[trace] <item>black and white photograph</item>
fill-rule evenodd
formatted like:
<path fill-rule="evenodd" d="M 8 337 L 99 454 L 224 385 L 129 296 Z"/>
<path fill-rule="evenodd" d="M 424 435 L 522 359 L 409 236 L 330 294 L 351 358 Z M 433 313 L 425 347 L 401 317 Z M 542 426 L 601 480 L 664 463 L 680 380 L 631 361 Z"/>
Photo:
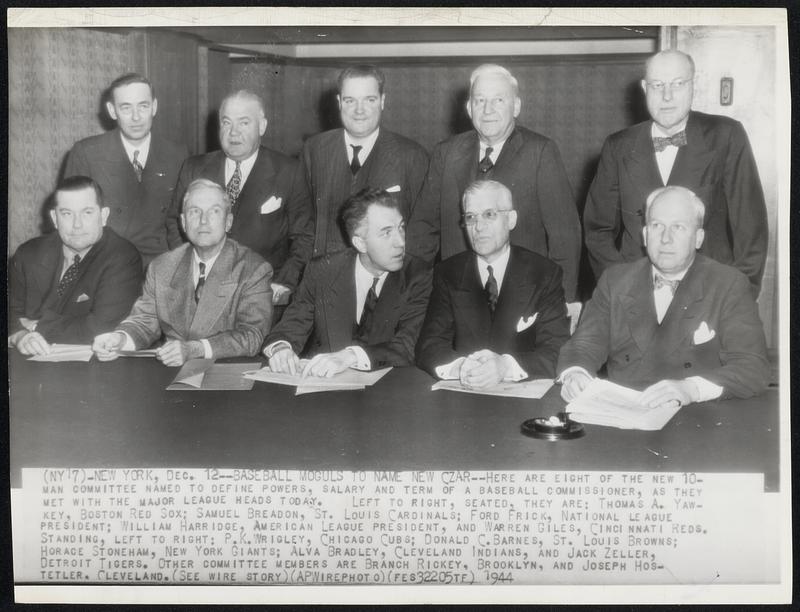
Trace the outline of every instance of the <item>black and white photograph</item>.
<path fill-rule="evenodd" d="M 792 595 L 789 337 L 789 232 L 791 133 L 787 15 L 785 9 L 287 8 L 130 8 L 8 8 L 7 303 L 11 532 L 14 602 L 80 604 L 790 603 Z"/>

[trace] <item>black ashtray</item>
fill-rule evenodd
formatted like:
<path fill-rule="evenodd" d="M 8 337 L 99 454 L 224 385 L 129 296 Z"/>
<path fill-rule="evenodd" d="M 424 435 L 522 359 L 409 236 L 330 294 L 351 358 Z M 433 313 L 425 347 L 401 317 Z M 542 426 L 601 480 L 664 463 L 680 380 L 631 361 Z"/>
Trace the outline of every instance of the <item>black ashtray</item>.
<path fill-rule="evenodd" d="M 567 413 L 559 413 L 558 416 L 554 416 L 549 418 L 534 418 L 524 421 L 521 426 L 521 432 L 525 435 L 530 437 L 552 441 L 576 439 L 585 436 L 585 431 L 583 425 L 570 420 Z"/>

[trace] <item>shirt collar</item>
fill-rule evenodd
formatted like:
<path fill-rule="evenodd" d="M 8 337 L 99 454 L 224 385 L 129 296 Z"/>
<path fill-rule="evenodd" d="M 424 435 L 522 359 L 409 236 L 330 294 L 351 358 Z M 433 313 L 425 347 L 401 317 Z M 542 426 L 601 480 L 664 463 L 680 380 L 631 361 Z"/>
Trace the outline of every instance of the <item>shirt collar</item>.
<path fill-rule="evenodd" d="M 240 161 L 240 170 L 243 182 L 249 174 L 255 163 L 260 147 L 252 154 L 252 155 L 245 159 Z M 236 165 L 236 161 L 226 156 L 226 175 L 232 175 L 235 170 Z"/>
<path fill-rule="evenodd" d="M 476 258 L 480 275 L 482 279 L 484 276 L 488 278 L 488 266 L 491 265 L 493 270 L 493 275 L 498 283 L 498 289 L 502 283 L 509 260 L 510 256 L 510 244 L 505 246 L 504 251 L 491 263 L 486 262 L 484 259 L 476 254 Z"/>
<path fill-rule="evenodd" d="M 346 149 L 350 157 L 351 145 L 361 146 L 360 159 L 366 159 L 371 151 L 373 149 L 379 135 L 380 127 L 371 134 L 365 138 L 361 139 L 355 139 L 346 130 L 343 130 Z"/>
<path fill-rule="evenodd" d="M 86 256 L 94 245 L 92 245 L 80 251 L 76 251 L 72 249 L 62 242 L 62 254 L 64 259 L 67 263 L 67 265 L 71 265 L 74 261 L 75 255 L 78 255 L 82 262 Z"/>
<path fill-rule="evenodd" d="M 373 273 L 368 270 L 362 263 L 359 255 L 357 254 L 355 258 L 356 260 L 355 268 L 356 280 L 366 282 L 367 287 L 371 287 L 374 277 Z M 380 287 L 388 274 L 388 271 L 384 271 L 378 276 L 379 280 L 378 286 Z"/>
<path fill-rule="evenodd" d="M 215 256 L 202 261 L 197 252 L 194 248 L 192 249 L 193 255 L 193 268 L 199 271 L 199 264 L 201 260 L 206 266 L 205 272 L 207 276 L 211 269 L 221 253 L 224 248 L 224 244 L 226 239 L 225 237 L 223 240 L 222 246 Z"/>
<path fill-rule="evenodd" d="M 678 273 L 674 274 L 670 274 L 662 272 L 656 269 L 654 265 L 651 264 L 651 275 L 654 281 L 656 274 L 661 275 L 664 279 L 669 280 L 683 280 L 687 273 L 689 269 L 693 263 L 684 270 Z"/>
<path fill-rule="evenodd" d="M 149 153 L 149 149 L 151 141 L 151 133 L 149 133 L 139 145 L 134 145 L 128 141 L 120 131 L 120 137 L 128 158 L 131 163 L 132 163 L 135 150 L 139 152 L 137 159 L 142 166 L 145 167 Z"/>
<path fill-rule="evenodd" d="M 654 121 L 652 121 L 651 128 L 651 137 L 669 137 L 669 134 Z M 680 124 L 678 129 L 673 132 L 676 134 L 684 130 L 685 130 L 688 120 L 688 114 Z"/>

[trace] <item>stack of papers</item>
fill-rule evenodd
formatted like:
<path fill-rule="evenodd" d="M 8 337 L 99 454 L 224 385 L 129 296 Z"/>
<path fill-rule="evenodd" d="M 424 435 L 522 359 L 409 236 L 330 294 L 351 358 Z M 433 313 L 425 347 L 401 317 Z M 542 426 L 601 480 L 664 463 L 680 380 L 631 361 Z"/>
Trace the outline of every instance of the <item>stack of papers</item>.
<path fill-rule="evenodd" d="M 535 379 L 527 381 L 504 383 L 481 389 L 474 389 L 462 386 L 458 380 L 443 380 L 436 383 L 432 386 L 432 390 L 448 390 L 494 396 L 515 397 L 530 399 L 539 399 L 553 386 L 553 379 Z"/>
<path fill-rule="evenodd" d="M 250 390 L 253 386 L 253 381 L 245 379 L 242 374 L 260 365 L 260 363 L 215 364 L 213 359 L 194 359 L 186 362 L 166 390 Z"/>
<path fill-rule="evenodd" d="M 329 378 L 312 376 L 302 377 L 298 374 L 294 375 L 271 372 L 268 366 L 258 370 L 244 373 L 244 378 L 265 382 L 292 386 L 296 386 L 296 395 L 325 391 L 346 390 L 361 390 L 373 385 L 392 369 L 391 367 L 370 371 L 361 371 L 348 369 Z M 300 363 L 301 371 L 307 362 L 301 359 Z"/>
<path fill-rule="evenodd" d="M 36 355 L 29 358 L 30 361 L 49 362 L 80 361 L 85 362 L 90 361 L 93 353 L 91 345 L 69 344 L 51 344 L 49 353 L 45 355 Z"/>
<path fill-rule="evenodd" d="M 669 407 L 652 409 L 638 403 L 642 393 L 606 380 L 595 378 L 583 391 L 580 395 L 567 405 L 566 410 L 572 420 L 587 424 L 599 425 L 625 429 L 633 429 L 651 431 L 662 429 L 681 407 L 670 403 Z"/>

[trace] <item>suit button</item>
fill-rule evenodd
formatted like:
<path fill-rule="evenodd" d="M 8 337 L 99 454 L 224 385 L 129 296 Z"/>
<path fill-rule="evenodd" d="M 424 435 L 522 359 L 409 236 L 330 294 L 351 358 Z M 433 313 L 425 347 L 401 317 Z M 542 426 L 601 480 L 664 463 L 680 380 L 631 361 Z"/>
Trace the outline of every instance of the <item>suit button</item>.
<path fill-rule="evenodd" d="M 626 362 L 629 362 L 630 360 L 630 358 L 628 354 L 627 353 L 624 357 Z"/>
<path fill-rule="evenodd" d="M 684 368 L 687 369 L 691 368 L 692 366 L 691 362 L 685 362 L 684 364 Z"/>

